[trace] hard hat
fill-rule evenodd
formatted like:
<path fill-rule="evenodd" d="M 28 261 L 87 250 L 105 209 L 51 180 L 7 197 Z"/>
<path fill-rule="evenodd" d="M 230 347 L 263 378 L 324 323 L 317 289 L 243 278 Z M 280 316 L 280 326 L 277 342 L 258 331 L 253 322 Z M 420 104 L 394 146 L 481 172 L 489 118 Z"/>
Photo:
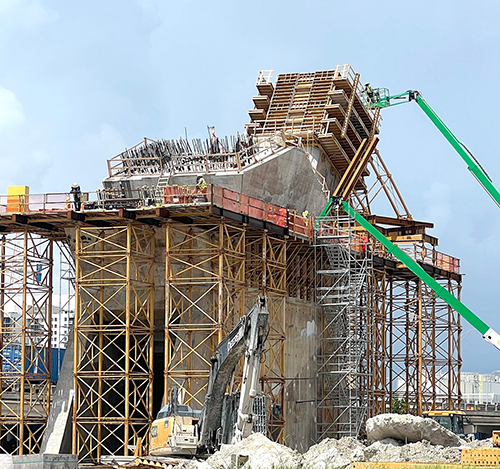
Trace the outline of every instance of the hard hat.
<path fill-rule="evenodd" d="M 368 82 L 366 82 L 365 85 L 366 86 L 370 85 L 370 83 Z"/>
<path fill-rule="evenodd" d="M 77 188 L 81 186 L 77 183 L 75 183 L 70 187 L 75 188 Z"/>

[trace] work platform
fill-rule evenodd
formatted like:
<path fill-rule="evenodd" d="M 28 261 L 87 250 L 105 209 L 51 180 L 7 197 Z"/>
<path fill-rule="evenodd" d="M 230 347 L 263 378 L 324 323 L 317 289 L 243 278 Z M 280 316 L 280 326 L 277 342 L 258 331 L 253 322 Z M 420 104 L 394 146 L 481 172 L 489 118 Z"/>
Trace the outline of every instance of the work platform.
<path fill-rule="evenodd" d="M 203 192 L 196 186 L 174 186 L 164 187 L 163 203 L 150 206 L 140 191 L 136 191 L 137 198 L 119 198 L 112 192 L 106 194 L 102 192 L 85 193 L 84 210 L 74 211 L 72 202 L 68 202 L 69 193 L 59 193 L 18 196 L 14 214 L 6 202 L 9 196 L 0 196 L 0 234 L 27 231 L 56 239 L 65 239 L 65 229 L 74 228 L 77 223 L 105 228 L 128 221 L 136 221 L 147 225 L 159 227 L 169 220 L 187 223 L 208 222 L 224 218 L 251 228 L 266 230 L 273 234 L 299 240 L 312 245 L 314 241 L 314 218 L 301 216 L 296 211 L 277 206 L 237 192 L 210 184 Z M 419 261 L 424 269 L 433 276 L 461 281 L 459 260 L 434 249 L 435 240 L 431 237 L 414 234 L 426 226 L 433 227 L 430 223 L 372 215 L 367 218 L 389 237 L 395 229 L 397 234 L 404 232 L 403 236 L 397 236 L 392 240 L 415 260 Z M 375 265 L 413 279 L 413 274 L 391 255 L 387 254 L 382 246 L 376 246 Z M 388 224 L 400 226 L 391 230 L 382 227 Z"/>

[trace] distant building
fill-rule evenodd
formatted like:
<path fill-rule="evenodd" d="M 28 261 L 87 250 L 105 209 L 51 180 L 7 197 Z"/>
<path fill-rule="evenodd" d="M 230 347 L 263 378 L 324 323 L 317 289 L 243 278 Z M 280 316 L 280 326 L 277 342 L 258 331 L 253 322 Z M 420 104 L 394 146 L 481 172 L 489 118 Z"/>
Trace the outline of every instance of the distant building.
<path fill-rule="evenodd" d="M 74 317 L 74 310 L 65 310 L 57 306 L 53 306 L 52 311 L 52 339 L 51 344 L 53 349 L 66 349 L 69 335 L 73 325 Z"/>
<path fill-rule="evenodd" d="M 500 404 L 500 370 L 489 374 L 483 374 L 472 372 L 461 372 L 461 382 L 462 400 L 464 404 Z"/>

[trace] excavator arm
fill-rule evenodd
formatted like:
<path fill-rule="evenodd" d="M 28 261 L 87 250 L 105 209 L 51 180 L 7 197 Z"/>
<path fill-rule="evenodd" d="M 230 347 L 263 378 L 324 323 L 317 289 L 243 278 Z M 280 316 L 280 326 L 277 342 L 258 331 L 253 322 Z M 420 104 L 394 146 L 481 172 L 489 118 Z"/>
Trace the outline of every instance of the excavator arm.
<path fill-rule="evenodd" d="M 212 363 L 207 390 L 200 421 L 199 445 L 202 450 L 210 452 L 217 448 L 222 441 L 224 421 L 224 398 L 227 387 L 231 380 L 235 369 L 241 358 L 245 355 L 245 362 L 243 371 L 242 384 L 237 412 L 237 419 L 232 432 L 235 438 L 241 439 L 251 433 L 253 420 L 252 415 L 253 401 L 256 395 L 260 372 L 262 354 L 269 327 L 269 315 L 266 297 L 260 297 L 250 312 L 243 316 L 237 325 L 218 346 L 215 354 L 211 359 Z"/>

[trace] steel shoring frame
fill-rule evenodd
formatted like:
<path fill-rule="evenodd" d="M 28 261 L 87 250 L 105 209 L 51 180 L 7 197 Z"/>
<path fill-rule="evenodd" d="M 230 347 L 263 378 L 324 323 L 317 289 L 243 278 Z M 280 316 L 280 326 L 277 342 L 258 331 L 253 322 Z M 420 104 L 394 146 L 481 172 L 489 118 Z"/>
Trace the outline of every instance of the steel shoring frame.
<path fill-rule="evenodd" d="M 371 380 L 369 386 L 370 394 L 371 410 L 370 417 L 376 415 L 387 412 L 389 403 L 386 390 L 387 372 L 387 325 L 386 302 L 387 280 L 387 273 L 383 270 L 374 270 L 374 274 L 371 280 L 372 300 L 372 316 L 370 320 L 372 341 L 369 345 L 369 360 L 372 366 Z"/>
<path fill-rule="evenodd" d="M 43 238 L 27 231 L 2 236 L 0 242 L 0 451 L 13 454 L 29 454 L 38 452 L 50 409 L 50 389 L 51 381 L 50 368 L 53 255 L 53 239 Z"/>
<path fill-rule="evenodd" d="M 385 356 L 388 372 L 385 393 L 389 398 L 387 402 L 388 411 L 393 411 L 396 404 L 400 406 L 403 402 L 408 412 L 421 415 L 423 411 L 441 408 L 455 410 L 460 408 L 460 372 L 461 368 L 460 341 L 461 326 L 458 314 L 439 298 L 421 281 L 405 279 L 397 279 L 391 276 L 386 293 L 387 352 Z M 460 284 L 450 280 L 439 280 L 453 295 L 460 295 Z"/>
<path fill-rule="evenodd" d="M 371 328 L 368 327 L 368 320 L 371 316 L 372 301 L 370 299 L 369 283 L 372 276 L 372 253 L 368 246 L 368 240 L 358 228 L 350 217 L 342 215 L 337 211 L 334 215 L 321 221 L 316 229 L 315 253 L 318 269 L 316 273 L 316 300 L 318 324 L 323 325 L 318 333 L 317 369 L 319 384 L 316 437 L 318 442 L 327 437 L 338 438 L 345 436 L 358 437 L 369 412 L 368 388 L 369 382 L 369 365 L 368 358 Z"/>
<path fill-rule="evenodd" d="M 154 267 L 155 231 L 146 225 L 130 223 L 107 228 L 76 226 L 75 266 L 76 280 L 75 296 L 74 347 L 74 377 L 75 399 L 73 411 L 73 453 L 78 454 L 80 461 L 99 463 L 101 457 L 107 455 L 130 455 L 129 445 L 137 444 L 138 438 L 146 436 L 153 418 L 152 414 L 154 322 Z"/>
<path fill-rule="evenodd" d="M 211 364 L 210 359 L 222 338 L 230 331 L 245 312 L 245 242 L 246 230 L 221 221 L 216 222 L 186 224 L 170 222 L 166 226 L 166 275 L 165 330 L 165 399 L 173 386 L 180 387 L 180 392 L 184 403 L 200 409 L 203 404 Z"/>
<path fill-rule="evenodd" d="M 287 241 L 273 237 L 265 232 L 252 233 L 247 236 L 247 281 L 249 287 L 247 291 L 247 302 L 255 301 L 257 294 L 265 295 L 268 299 L 270 329 L 267 341 L 261 379 L 262 391 L 270 397 L 269 401 L 270 407 L 268 413 L 268 437 L 275 441 L 284 443 L 285 414 L 285 313 L 287 278 Z"/>

